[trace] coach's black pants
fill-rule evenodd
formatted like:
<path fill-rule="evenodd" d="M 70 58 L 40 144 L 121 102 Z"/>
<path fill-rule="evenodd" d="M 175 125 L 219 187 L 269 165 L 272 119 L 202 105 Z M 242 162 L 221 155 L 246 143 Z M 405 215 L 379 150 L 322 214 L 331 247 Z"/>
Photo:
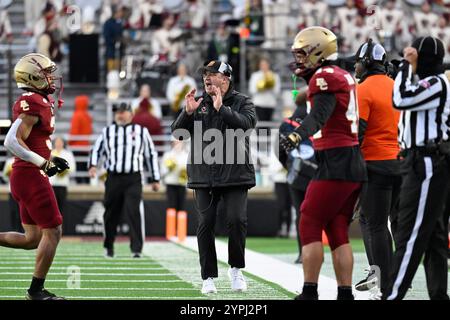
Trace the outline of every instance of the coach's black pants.
<path fill-rule="evenodd" d="M 197 232 L 197 237 L 199 252 L 199 257 L 201 268 L 201 275 L 203 280 L 212 277 L 218 277 L 217 258 L 215 244 L 215 225 L 219 200 L 224 200 L 223 206 L 227 218 L 228 240 L 228 264 L 232 267 L 241 268 L 245 268 L 245 260 L 244 256 L 245 248 L 245 242 L 247 231 L 247 188 L 237 187 L 225 187 L 221 188 L 211 188 L 213 189 L 201 188 L 195 190 L 195 200 L 198 213 L 199 221 Z"/>
<path fill-rule="evenodd" d="M 391 221 L 396 219 L 392 215 L 394 212 L 397 202 L 401 184 L 401 176 L 385 175 L 376 172 L 372 170 L 368 170 L 368 181 L 364 187 L 361 196 L 361 204 L 360 223 L 364 241 L 368 261 L 371 266 L 379 266 L 381 275 L 380 284 L 381 291 L 384 292 L 388 284 L 389 273 L 393 255 L 392 240 L 391 235 L 388 229 L 388 218 L 391 217 Z M 390 225 L 393 233 L 395 232 L 392 227 L 395 223 Z"/>
<path fill-rule="evenodd" d="M 104 247 L 112 250 L 118 226 L 124 211 L 128 219 L 130 230 L 130 240 L 131 238 L 130 248 L 133 253 L 141 253 L 145 236 L 144 219 L 144 209 L 142 201 L 142 182 L 140 173 L 122 174 L 116 174 L 108 173 L 107 179 L 105 183 L 105 198 L 104 203 L 105 207 L 104 222 L 105 234 Z"/>
<path fill-rule="evenodd" d="M 405 174 L 403 178 L 401 189 L 398 216 L 398 223 L 395 233 L 396 250 L 394 256 L 391 275 L 388 289 L 383 294 L 383 298 L 391 300 L 398 299 L 403 299 L 411 283 L 423 256 L 428 292 L 431 299 L 449 299 L 447 292 L 447 279 L 448 275 L 447 258 L 447 249 L 448 243 L 447 232 L 447 221 L 444 222 L 444 210 L 449 178 L 449 168 L 445 157 L 436 154 L 427 156 L 415 151 L 408 154 L 402 164 Z"/>

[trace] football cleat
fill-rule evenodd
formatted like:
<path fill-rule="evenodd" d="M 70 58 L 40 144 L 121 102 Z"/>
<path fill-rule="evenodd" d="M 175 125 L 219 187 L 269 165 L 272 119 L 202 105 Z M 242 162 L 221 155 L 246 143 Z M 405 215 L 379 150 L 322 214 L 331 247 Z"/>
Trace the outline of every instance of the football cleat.
<path fill-rule="evenodd" d="M 368 274 L 366 278 L 360 281 L 355 285 L 355 289 L 359 291 L 367 291 L 371 289 L 377 285 L 377 281 L 378 281 L 377 277 L 375 275 L 375 271 L 373 270 L 369 271 L 368 270 Z"/>
<path fill-rule="evenodd" d="M 62 297 L 59 297 L 54 294 L 50 292 L 45 289 L 43 289 L 35 293 L 30 294 L 30 293 L 28 290 L 26 296 L 26 300 L 66 300 Z"/>

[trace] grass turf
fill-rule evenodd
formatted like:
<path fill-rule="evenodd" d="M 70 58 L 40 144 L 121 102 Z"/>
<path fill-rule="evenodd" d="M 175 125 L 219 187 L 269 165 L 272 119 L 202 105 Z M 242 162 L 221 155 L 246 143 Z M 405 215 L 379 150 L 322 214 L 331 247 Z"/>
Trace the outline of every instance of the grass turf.
<path fill-rule="evenodd" d="M 149 243 L 151 253 L 140 259 L 131 258 L 128 245 L 124 243 L 117 243 L 115 247 L 115 259 L 108 259 L 103 257 L 103 251 L 101 242 L 95 242 L 71 241 L 63 240 L 60 244 L 53 264 L 46 281 L 45 285 L 47 289 L 66 298 L 79 300 L 88 299 L 162 299 L 166 300 L 179 299 L 185 300 L 210 299 L 266 299 L 272 297 L 276 299 L 290 299 L 293 295 L 277 285 L 246 273 L 250 287 L 248 292 L 238 294 L 230 292 L 228 280 L 226 276 L 227 265 L 219 262 L 219 278 L 216 284 L 221 294 L 206 296 L 200 293 L 201 281 L 199 275 L 198 254 L 169 242 Z M 28 251 L 0 248 L 0 299 L 23 299 L 30 282 L 34 266 L 35 251 Z M 182 258 L 174 261 L 173 258 Z"/>

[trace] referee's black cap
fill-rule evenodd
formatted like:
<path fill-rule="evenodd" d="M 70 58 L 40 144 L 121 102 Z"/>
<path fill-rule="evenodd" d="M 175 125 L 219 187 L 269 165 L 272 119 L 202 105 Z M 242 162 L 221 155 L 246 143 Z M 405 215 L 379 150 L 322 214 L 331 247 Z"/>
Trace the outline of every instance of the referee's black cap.
<path fill-rule="evenodd" d="M 113 112 L 117 112 L 120 111 L 120 112 L 127 111 L 132 111 L 131 105 L 129 103 L 125 102 L 119 102 L 121 103 L 116 103 L 112 105 L 112 108 Z"/>

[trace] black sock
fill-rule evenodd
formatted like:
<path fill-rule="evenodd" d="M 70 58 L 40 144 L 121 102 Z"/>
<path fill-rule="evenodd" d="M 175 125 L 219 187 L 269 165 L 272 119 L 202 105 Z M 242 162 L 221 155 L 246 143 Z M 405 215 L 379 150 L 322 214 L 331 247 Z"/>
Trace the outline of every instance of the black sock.
<path fill-rule="evenodd" d="M 42 290 L 44 286 L 45 278 L 43 279 L 38 278 L 34 277 L 33 276 L 32 281 L 30 287 L 28 291 L 30 292 L 28 293 L 34 293 L 38 292 Z"/>
<path fill-rule="evenodd" d="M 317 288 L 318 288 L 318 284 L 317 283 L 305 282 L 303 286 L 302 294 L 309 295 L 318 295 Z"/>
<path fill-rule="evenodd" d="M 337 299 L 340 300 L 354 300 L 354 297 L 352 291 L 352 287 L 350 286 L 338 286 L 338 294 Z"/>

